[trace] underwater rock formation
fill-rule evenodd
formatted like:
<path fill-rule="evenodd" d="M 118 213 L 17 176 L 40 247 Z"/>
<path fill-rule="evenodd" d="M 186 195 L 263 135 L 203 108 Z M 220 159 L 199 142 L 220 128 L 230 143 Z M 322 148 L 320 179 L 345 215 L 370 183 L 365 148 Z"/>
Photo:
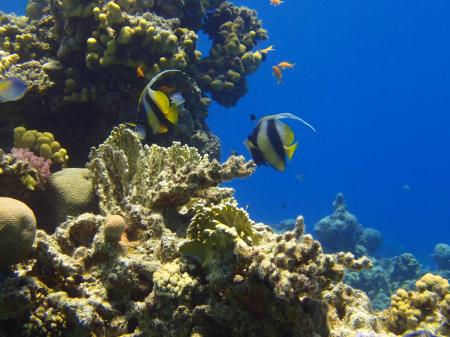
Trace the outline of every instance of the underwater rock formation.
<path fill-rule="evenodd" d="M 336 197 L 333 203 L 334 213 L 322 219 L 314 225 L 314 231 L 316 236 L 324 247 L 325 251 L 331 252 L 348 251 L 361 255 L 371 254 L 379 248 L 382 241 L 382 237 L 380 232 L 372 228 L 365 228 L 360 224 L 355 216 L 348 212 L 343 193 L 339 193 Z"/>
<path fill-rule="evenodd" d="M 208 153 L 212 158 L 218 158 L 220 150 L 218 140 L 209 130 L 205 122 L 209 100 L 205 94 L 211 91 L 215 100 L 226 105 L 234 104 L 247 90 L 245 77 L 256 70 L 261 61 L 261 54 L 251 51 L 258 41 L 267 36 L 255 11 L 220 1 L 192 0 L 186 1 L 122 0 L 112 1 L 90 0 L 56 1 L 30 0 L 27 7 L 27 17 L 20 17 L 10 14 L 0 13 L 0 75 L 7 77 L 18 77 L 26 82 L 29 88 L 28 92 L 22 100 L 4 105 L 5 113 L 0 116 L 0 123 L 5 126 L 0 131 L 0 147 L 11 148 L 7 130 L 22 124 L 28 128 L 43 129 L 61 134 L 61 141 L 66 144 L 74 164 L 81 166 L 90 147 L 97 144 L 106 137 L 114 125 L 135 119 L 137 103 L 142 90 L 153 76 L 166 69 L 179 69 L 190 75 L 193 80 L 188 83 L 175 79 L 176 86 L 186 99 L 177 127 L 165 134 L 152 137 L 149 142 L 167 146 L 176 141 L 197 147 L 202 154 Z M 196 48 L 197 32 L 203 28 L 215 40 L 209 57 L 204 58 Z M 145 73 L 144 79 L 137 76 L 136 71 L 138 67 Z M 221 82 L 223 90 L 218 90 L 211 83 Z M 220 23 L 217 27 L 212 22 Z"/>
<path fill-rule="evenodd" d="M 345 282 L 355 288 L 363 290 L 369 297 L 372 303 L 372 307 L 376 310 L 381 310 L 387 308 L 390 303 L 390 297 L 397 289 L 402 288 L 408 290 L 413 290 L 416 280 L 424 273 L 419 263 L 413 255 L 409 253 L 406 253 L 392 258 L 378 258 L 371 257 L 374 266 L 369 270 L 365 270 L 358 273 L 351 272 L 346 274 Z"/>
<path fill-rule="evenodd" d="M 439 270 L 450 270 L 450 246 L 446 244 L 442 243 L 439 243 L 435 245 L 434 250 L 432 257 L 436 264 Z"/>

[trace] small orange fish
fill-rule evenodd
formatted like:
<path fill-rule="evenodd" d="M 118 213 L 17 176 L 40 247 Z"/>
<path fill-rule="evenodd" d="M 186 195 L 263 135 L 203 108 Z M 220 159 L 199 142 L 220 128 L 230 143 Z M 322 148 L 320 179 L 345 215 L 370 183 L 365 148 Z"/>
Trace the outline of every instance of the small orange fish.
<path fill-rule="evenodd" d="M 273 66 L 272 68 L 273 72 L 273 76 L 277 79 L 277 83 L 279 84 L 283 83 L 282 80 L 282 70 L 277 66 Z"/>
<path fill-rule="evenodd" d="M 136 73 L 139 78 L 144 78 L 145 76 L 144 67 L 141 65 L 137 67 L 136 72 Z"/>
<path fill-rule="evenodd" d="M 265 55 L 266 54 L 270 52 L 275 50 L 273 45 L 270 45 L 270 46 L 266 48 L 259 51 L 260 53 Z"/>
<path fill-rule="evenodd" d="M 284 61 L 280 62 L 277 66 L 280 68 L 284 70 L 285 69 L 294 68 L 295 64 L 287 62 L 288 61 Z"/>
<path fill-rule="evenodd" d="M 278 6 L 282 4 L 283 2 L 284 4 L 284 1 L 278 0 L 270 0 L 270 4 L 274 6 Z"/>

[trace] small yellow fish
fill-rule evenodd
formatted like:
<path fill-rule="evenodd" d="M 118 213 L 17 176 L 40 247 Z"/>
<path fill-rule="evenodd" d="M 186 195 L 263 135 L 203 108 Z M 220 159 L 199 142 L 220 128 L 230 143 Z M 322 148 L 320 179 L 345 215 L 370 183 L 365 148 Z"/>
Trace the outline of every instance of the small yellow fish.
<path fill-rule="evenodd" d="M 22 80 L 18 78 L 14 77 L 10 77 L 0 81 L 0 103 L 10 102 L 20 100 L 24 96 L 28 89 L 27 84 Z"/>
<path fill-rule="evenodd" d="M 286 61 L 281 61 L 283 62 L 280 62 L 277 66 L 282 69 L 287 69 L 294 68 L 295 64 L 296 63 L 290 63 Z"/>
<path fill-rule="evenodd" d="M 137 77 L 142 78 L 146 77 L 145 76 L 144 68 L 143 65 L 141 65 L 137 67 L 136 71 Z"/>
<path fill-rule="evenodd" d="M 273 45 L 270 45 L 270 46 L 264 49 L 258 51 L 260 52 L 260 53 L 264 55 L 267 54 L 272 51 L 276 51 L 275 50 Z"/>

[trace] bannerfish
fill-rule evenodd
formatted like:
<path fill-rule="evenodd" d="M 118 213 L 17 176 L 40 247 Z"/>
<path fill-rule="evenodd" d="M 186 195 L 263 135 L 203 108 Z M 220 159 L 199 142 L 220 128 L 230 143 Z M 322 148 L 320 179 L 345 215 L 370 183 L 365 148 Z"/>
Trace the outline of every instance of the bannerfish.
<path fill-rule="evenodd" d="M 250 152 L 254 161 L 258 165 L 269 165 L 279 171 L 285 171 L 286 155 L 291 160 L 297 147 L 298 143 L 294 143 L 294 133 L 288 125 L 279 120 L 287 118 L 298 120 L 316 132 L 314 128 L 302 119 L 290 113 L 282 113 L 280 114 L 267 116 L 260 119 L 257 124 L 252 133 L 245 142 L 246 147 Z"/>
<path fill-rule="evenodd" d="M 0 81 L 0 102 L 2 103 L 15 101 L 20 100 L 24 96 L 28 89 L 26 82 L 18 78 L 14 77 L 10 77 Z"/>
<path fill-rule="evenodd" d="M 166 70 L 153 77 L 151 81 L 146 86 L 141 94 L 138 104 L 138 114 L 136 123 L 127 123 L 130 125 L 134 125 L 136 131 L 141 139 L 145 139 L 147 127 L 152 131 L 152 134 L 160 134 L 168 132 L 169 128 L 178 124 L 179 108 L 186 101 L 180 92 L 166 93 L 160 90 L 151 89 L 155 82 L 169 74 L 178 73 L 183 73 L 179 70 Z"/>

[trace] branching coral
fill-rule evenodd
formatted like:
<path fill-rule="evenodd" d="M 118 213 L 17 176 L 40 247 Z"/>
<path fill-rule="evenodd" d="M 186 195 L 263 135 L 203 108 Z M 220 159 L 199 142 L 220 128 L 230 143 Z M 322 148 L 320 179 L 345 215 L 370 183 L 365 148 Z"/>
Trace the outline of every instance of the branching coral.
<path fill-rule="evenodd" d="M 168 148 L 164 148 L 156 145 L 149 146 L 142 146 L 136 134 L 123 126 L 114 129 L 110 137 L 97 149 L 92 150 L 88 167 L 91 171 L 100 201 L 100 207 L 104 214 L 118 212 L 127 213 L 134 206 L 138 205 L 146 210 L 165 212 L 173 211 L 189 202 L 190 198 L 207 198 L 210 189 L 225 181 L 238 177 L 244 177 L 250 175 L 254 169 L 254 164 L 250 162 L 245 162 L 243 157 L 233 156 L 221 165 L 216 160 L 211 161 L 207 155 L 201 156 L 195 148 L 190 148 L 177 143 Z"/>

